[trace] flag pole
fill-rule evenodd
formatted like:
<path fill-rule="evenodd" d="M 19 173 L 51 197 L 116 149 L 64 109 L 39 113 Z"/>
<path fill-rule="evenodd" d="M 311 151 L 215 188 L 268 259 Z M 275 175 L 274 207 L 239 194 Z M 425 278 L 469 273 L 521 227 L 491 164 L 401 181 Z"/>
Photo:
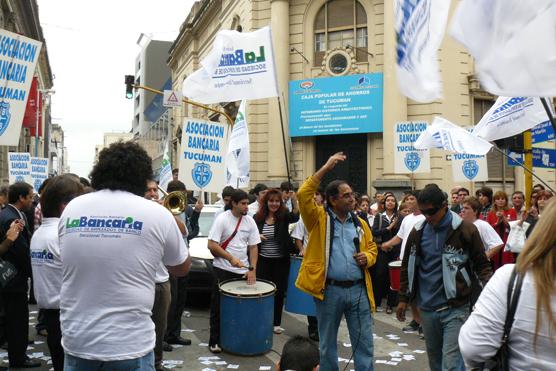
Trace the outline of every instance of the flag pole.
<path fill-rule="evenodd" d="M 542 97 L 540 99 L 551 123 L 554 130 L 556 133 L 556 119 L 553 115 L 552 111 L 546 98 Z"/>
<path fill-rule="evenodd" d="M 290 185 L 292 184 L 290 175 L 288 157 L 287 152 L 287 148 L 285 136 L 284 125 L 283 121 L 282 108 L 280 96 L 277 96 L 279 111 L 281 125 L 282 137 L 283 144 L 284 150 L 285 161 L 287 174 L 288 182 Z"/>
<path fill-rule="evenodd" d="M 542 183 L 542 184 L 553 192 L 556 192 L 556 191 L 549 186 L 544 180 L 537 176 L 534 172 L 519 161 L 511 157 L 504 151 L 500 149 L 496 146 L 493 146 L 492 148 L 507 158 L 511 160 L 517 164 L 521 167 L 532 176 Z"/>

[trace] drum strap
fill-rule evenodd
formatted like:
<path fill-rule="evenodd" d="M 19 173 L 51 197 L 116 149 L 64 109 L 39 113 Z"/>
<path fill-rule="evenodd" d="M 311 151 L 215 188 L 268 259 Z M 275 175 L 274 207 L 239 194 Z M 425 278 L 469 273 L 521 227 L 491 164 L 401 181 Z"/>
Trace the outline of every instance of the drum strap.
<path fill-rule="evenodd" d="M 242 220 L 242 216 L 240 216 L 235 228 L 233 232 L 224 242 L 220 244 L 220 247 L 224 250 L 226 250 L 227 247 L 230 242 L 236 235 Z"/>

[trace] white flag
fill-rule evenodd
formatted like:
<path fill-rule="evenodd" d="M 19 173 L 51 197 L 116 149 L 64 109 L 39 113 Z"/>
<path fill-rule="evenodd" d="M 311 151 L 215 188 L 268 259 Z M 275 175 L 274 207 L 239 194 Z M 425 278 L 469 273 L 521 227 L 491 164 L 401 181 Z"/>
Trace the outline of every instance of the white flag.
<path fill-rule="evenodd" d="M 433 123 L 428 127 L 426 131 L 422 133 L 415 143 L 414 147 L 418 149 L 435 148 L 441 148 L 452 152 L 468 154 L 481 155 L 487 154 L 493 145 L 485 140 L 475 136 L 466 129 L 454 124 L 443 118 L 439 117 L 435 117 Z"/>
<path fill-rule="evenodd" d="M 395 0 L 395 27 L 397 42 L 397 74 L 399 87 L 402 93 L 411 99 L 421 102 L 429 102 L 441 97 L 441 82 L 437 57 L 437 51 L 443 39 L 451 0 Z"/>
<path fill-rule="evenodd" d="M 228 152 L 226 157 L 227 175 L 227 185 L 233 186 L 235 188 L 245 188 L 249 186 L 250 176 L 250 153 L 248 129 L 246 118 L 245 105 L 245 101 L 242 101 L 237 114 L 234 126 L 231 133 L 230 140 L 228 144 Z"/>
<path fill-rule="evenodd" d="M 257 99 L 278 96 L 270 27 L 264 27 L 256 31 L 247 33 L 230 30 L 222 30 L 216 35 L 212 51 L 201 62 L 202 67 L 186 78 L 183 84 L 183 95 L 193 100 L 207 104 L 235 101 L 245 99 Z"/>
<path fill-rule="evenodd" d="M 162 164 L 159 177 L 159 184 L 162 189 L 166 190 L 169 182 L 172 180 L 172 169 L 170 161 L 168 141 L 166 142 L 163 155 Z"/>
<path fill-rule="evenodd" d="M 532 128 L 537 125 L 549 119 L 539 98 L 527 97 L 501 97 L 497 99 L 495 103 L 487 112 L 473 130 L 473 134 L 488 141 L 493 141 L 498 139 L 510 137 Z"/>
<path fill-rule="evenodd" d="M 462 0 L 454 14 L 450 34 L 464 45 L 475 59 L 475 66 L 482 84 L 487 91 L 496 95 L 507 96 L 556 96 L 556 0 L 546 0 L 524 1 L 520 0 Z"/>

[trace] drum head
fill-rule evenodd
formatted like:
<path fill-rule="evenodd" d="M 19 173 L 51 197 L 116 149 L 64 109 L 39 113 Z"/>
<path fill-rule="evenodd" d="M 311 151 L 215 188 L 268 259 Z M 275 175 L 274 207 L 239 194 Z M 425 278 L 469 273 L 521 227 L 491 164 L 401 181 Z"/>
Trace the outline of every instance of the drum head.
<path fill-rule="evenodd" d="M 402 262 L 401 260 L 397 260 L 399 261 L 394 261 L 389 263 L 389 266 L 393 268 L 401 268 Z"/>
<path fill-rule="evenodd" d="M 253 285 L 248 285 L 246 279 L 234 279 L 230 280 L 224 281 L 220 284 L 220 291 L 225 294 L 233 296 L 248 297 L 255 297 L 268 295 L 273 294 L 276 289 L 275 284 L 269 281 L 257 279 L 256 283 Z"/>

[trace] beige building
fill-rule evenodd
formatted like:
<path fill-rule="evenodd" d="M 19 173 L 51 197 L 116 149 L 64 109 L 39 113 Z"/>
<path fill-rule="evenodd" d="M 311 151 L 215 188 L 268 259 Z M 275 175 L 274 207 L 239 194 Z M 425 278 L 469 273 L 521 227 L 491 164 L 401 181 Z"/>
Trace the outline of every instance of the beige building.
<path fill-rule="evenodd" d="M 98 160 L 99 153 L 105 148 L 109 147 L 112 144 L 121 141 L 125 142 L 133 139 L 133 133 L 129 132 L 112 132 L 110 133 L 104 133 L 103 138 L 103 144 L 97 145 L 95 147 L 95 158 L 94 162 L 96 163 Z"/>
<path fill-rule="evenodd" d="M 211 49 L 215 35 L 220 29 L 235 29 L 247 32 L 270 24 L 273 34 L 273 41 L 279 88 L 284 104 L 283 114 L 286 120 L 288 116 L 288 81 L 308 78 L 344 76 L 348 74 L 378 72 L 383 73 L 383 133 L 335 135 L 287 138 L 289 167 L 293 180 L 300 182 L 326 161 L 329 155 L 340 150 L 348 154 L 348 164 L 338 169 L 334 176 L 348 180 L 358 191 L 371 193 L 376 190 L 418 188 L 434 181 L 447 191 L 453 186 L 451 166 L 447 151 L 431 150 L 431 172 L 426 174 L 404 175 L 394 173 L 393 126 L 399 121 L 431 121 L 438 115 L 463 126 L 469 126 L 477 123 L 496 98 L 482 90 L 474 74 L 473 60 L 462 46 L 448 36 L 444 37 L 439 56 L 445 99 L 427 104 L 418 103 L 405 98 L 398 89 L 395 70 L 395 43 L 393 2 L 378 0 L 202 0 L 195 3 L 170 51 L 169 65 L 172 72 L 173 90 L 181 90 L 183 80 L 200 67 L 200 61 Z M 275 186 L 287 178 L 277 99 L 249 100 L 247 108 L 251 150 L 251 183 L 263 182 Z M 508 167 L 502 155 L 495 152 L 488 154 L 489 178 L 487 185 L 510 192 L 524 187 L 523 171 Z M 174 164 L 180 150 L 178 141 L 184 117 L 191 116 L 223 120 L 207 111 L 188 106 L 174 110 L 173 151 Z M 551 185 L 555 184 L 555 169 L 537 171 Z M 220 105 L 234 115 L 238 102 L 227 102 Z M 484 184 L 461 183 L 472 190 Z M 284 128 L 288 136 L 287 121 Z"/>

